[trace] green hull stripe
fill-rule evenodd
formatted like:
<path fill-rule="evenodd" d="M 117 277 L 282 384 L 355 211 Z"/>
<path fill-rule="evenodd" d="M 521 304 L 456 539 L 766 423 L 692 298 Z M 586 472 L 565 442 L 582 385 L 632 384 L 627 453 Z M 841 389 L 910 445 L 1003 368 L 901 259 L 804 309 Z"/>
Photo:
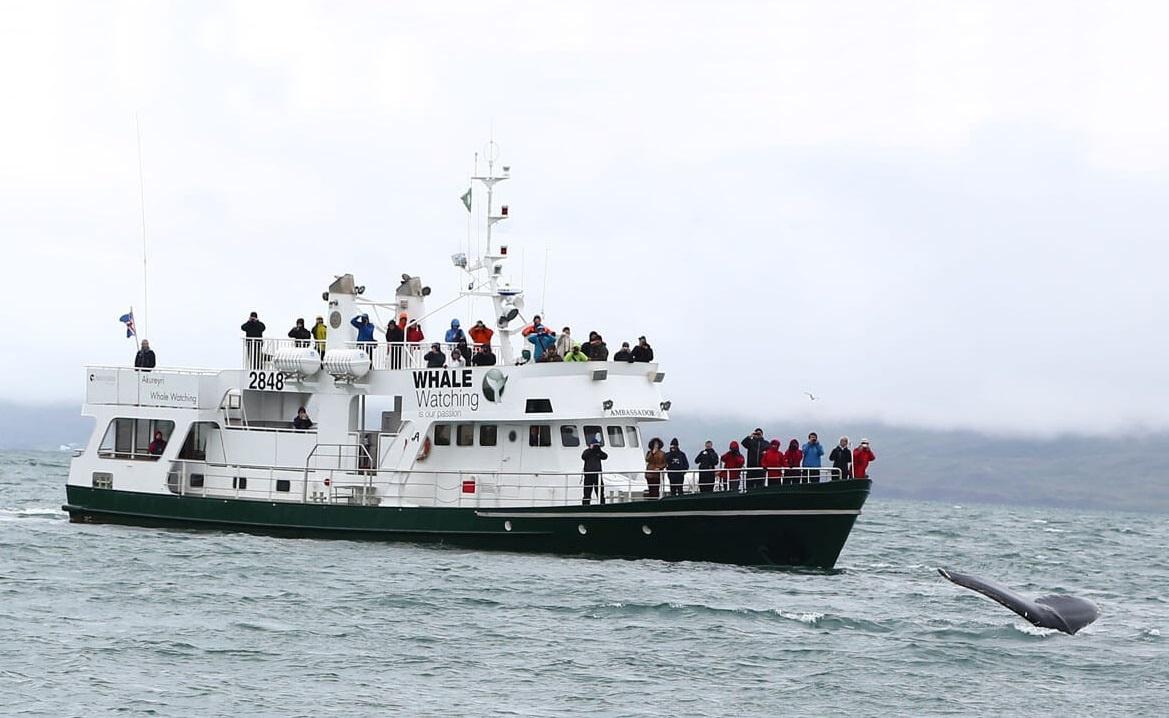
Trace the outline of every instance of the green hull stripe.
<path fill-rule="evenodd" d="M 568 517 L 583 518 L 661 518 L 706 516 L 711 517 L 756 516 L 809 516 L 832 515 L 860 515 L 860 509 L 820 509 L 818 510 L 696 510 L 617 512 L 611 511 L 584 514 L 580 512 L 476 511 L 476 516 L 498 518 L 564 518 Z"/>

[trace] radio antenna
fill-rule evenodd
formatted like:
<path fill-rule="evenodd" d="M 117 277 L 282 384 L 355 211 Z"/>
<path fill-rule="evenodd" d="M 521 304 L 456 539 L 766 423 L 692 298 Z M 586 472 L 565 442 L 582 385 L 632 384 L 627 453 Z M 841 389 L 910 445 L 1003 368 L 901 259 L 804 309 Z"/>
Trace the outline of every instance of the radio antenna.
<path fill-rule="evenodd" d="M 144 192 L 144 183 L 141 138 L 139 119 L 136 112 L 135 119 L 138 159 L 140 194 L 140 205 L 142 240 L 143 282 L 143 299 L 142 336 L 148 338 L 148 276 L 147 253 L 147 237 Z"/>

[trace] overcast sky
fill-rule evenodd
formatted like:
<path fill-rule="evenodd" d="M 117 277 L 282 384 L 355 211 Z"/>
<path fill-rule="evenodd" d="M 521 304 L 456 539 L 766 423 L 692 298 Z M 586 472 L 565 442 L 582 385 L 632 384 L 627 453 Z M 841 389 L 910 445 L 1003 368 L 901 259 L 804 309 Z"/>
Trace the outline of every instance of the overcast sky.
<path fill-rule="evenodd" d="M 227 366 L 238 362 L 238 326 L 254 308 L 281 337 L 296 317 L 321 313 L 320 294 L 335 274 L 352 271 L 370 296 L 391 298 L 400 273 L 421 274 L 439 297 L 451 297 L 459 279 L 448 258 L 467 244 L 468 218 L 458 199 L 492 128 L 515 178 L 503 188 L 513 216 L 505 231 L 533 308 L 543 307 L 551 324 L 603 332 L 610 346 L 647 333 L 667 371 L 666 395 L 684 412 L 790 418 L 792 431 L 840 418 L 1029 433 L 1123 431 L 1169 428 L 1165 381 L 1169 344 L 1169 85 L 1165 3 L 928 2 L 591 3 L 15 3 L 0 4 L 0 245 L 7 299 L 0 310 L 9 350 L 0 353 L 0 399 L 77 402 L 83 394 L 82 364 L 131 362 L 134 350 L 116 319 L 133 305 L 164 365 Z M 149 316 L 144 318 L 135 113 L 141 122 L 150 272 Z"/>

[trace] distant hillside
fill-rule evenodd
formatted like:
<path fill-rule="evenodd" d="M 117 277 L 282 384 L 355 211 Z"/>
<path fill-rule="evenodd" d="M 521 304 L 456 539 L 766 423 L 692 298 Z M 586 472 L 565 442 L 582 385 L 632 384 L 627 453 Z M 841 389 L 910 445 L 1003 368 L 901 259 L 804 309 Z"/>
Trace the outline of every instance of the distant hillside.
<path fill-rule="evenodd" d="M 854 443 L 864 436 L 870 439 L 878 459 L 872 466 L 875 497 L 926 499 L 962 503 L 973 502 L 1161 512 L 1169 513 L 1169 433 L 1120 438 L 1075 436 L 1044 439 L 994 437 L 971 431 L 933 430 L 892 426 L 877 423 L 803 427 L 796 422 L 760 422 L 765 427 L 786 426 L 781 438 L 805 437 L 809 428 L 815 428 L 830 448 L 842 434 L 850 436 Z M 0 449 L 56 449 L 62 444 L 84 444 L 91 431 L 92 421 L 80 416 L 76 407 L 54 406 L 33 407 L 0 402 Z M 677 436 L 690 457 L 697 453 L 706 438 L 713 439 L 721 453 L 730 439 L 741 439 L 757 424 L 733 420 L 677 415 L 660 431 L 664 441 Z"/>

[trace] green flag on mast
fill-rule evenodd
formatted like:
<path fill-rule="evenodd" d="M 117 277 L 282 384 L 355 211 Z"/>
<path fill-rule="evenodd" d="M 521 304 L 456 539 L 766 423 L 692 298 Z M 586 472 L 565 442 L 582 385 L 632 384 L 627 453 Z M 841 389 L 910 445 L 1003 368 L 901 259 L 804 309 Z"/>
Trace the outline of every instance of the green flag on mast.
<path fill-rule="evenodd" d="M 461 199 L 468 212 L 470 212 L 472 207 L 472 190 L 470 187 L 461 197 Z"/>

